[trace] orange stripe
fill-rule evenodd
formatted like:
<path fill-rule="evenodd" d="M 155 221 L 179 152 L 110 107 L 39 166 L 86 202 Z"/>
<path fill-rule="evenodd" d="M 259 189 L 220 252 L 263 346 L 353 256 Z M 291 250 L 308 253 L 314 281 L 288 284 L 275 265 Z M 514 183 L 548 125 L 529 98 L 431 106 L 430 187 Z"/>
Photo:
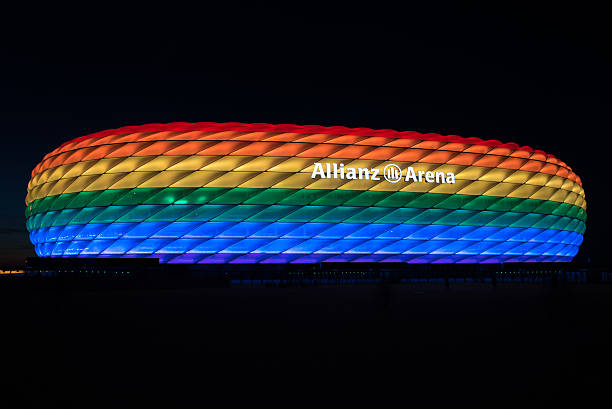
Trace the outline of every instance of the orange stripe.
<path fill-rule="evenodd" d="M 407 150 L 400 150 L 397 155 L 393 156 L 393 160 L 402 161 L 414 162 L 418 161 L 423 157 L 431 152 L 423 149 L 409 149 Z M 380 159 L 383 160 L 385 159 Z"/>
<path fill-rule="evenodd" d="M 211 141 L 188 141 L 168 151 L 165 155 L 191 155 L 195 152 L 199 152 L 215 143 Z"/>
<path fill-rule="evenodd" d="M 505 169 L 518 169 L 525 163 L 525 159 L 517 158 L 513 157 L 509 157 L 500 163 L 497 167 Z M 549 173 L 553 174 L 556 172 L 556 168 L 554 172 L 546 172 Z"/>
<path fill-rule="evenodd" d="M 449 160 L 454 156 L 456 156 L 456 152 L 444 151 L 437 150 L 430 153 L 421 159 L 422 162 L 443 163 L 448 163 Z"/>
<path fill-rule="evenodd" d="M 505 160 L 505 157 L 494 156 L 490 155 L 486 155 L 481 158 L 477 160 L 473 163 L 474 166 L 491 167 L 496 167 Z"/>
<path fill-rule="evenodd" d="M 361 157 L 371 151 L 377 149 L 369 146 L 350 145 L 340 150 L 329 155 L 330 158 L 348 158 Z"/>
<path fill-rule="evenodd" d="M 286 143 L 268 152 L 267 156 L 299 156 L 299 154 L 310 147 L 315 145 L 309 144 Z"/>
<path fill-rule="evenodd" d="M 73 151 L 65 151 L 47 158 L 36 167 L 33 176 L 47 169 L 70 163 L 87 160 L 133 156 L 168 155 L 247 155 L 272 156 L 329 157 L 358 159 L 392 160 L 414 162 L 443 163 L 526 170 L 560 176 L 578 182 L 579 178 L 560 161 L 552 159 L 556 164 L 544 162 L 545 156 L 540 153 L 534 153 L 528 160 L 517 157 L 449 151 L 436 151 L 414 148 L 373 147 L 369 145 L 346 145 L 326 143 L 318 144 L 299 142 L 285 142 L 221 140 L 219 134 L 198 136 L 211 139 L 185 142 L 174 140 L 143 142 L 131 142 L 120 145 L 116 144 L 86 147 Z M 465 150 L 508 152 L 508 148 L 495 148 L 491 150 L 483 145 L 472 145 Z M 424 141 L 413 146 L 432 146 L 441 144 L 436 141 Z M 268 137 L 262 133 L 253 137 L 260 138 Z M 122 139 L 134 139 L 123 136 Z M 397 139 L 403 142 L 410 140 Z M 78 142 L 81 146 L 84 141 Z"/>
<path fill-rule="evenodd" d="M 372 160 L 387 160 L 384 158 L 395 158 L 406 150 L 401 148 L 387 147 L 379 147 L 369 152 L 362 156 L 363 159 Z M 401 160 L 400 158 L 395 160 Z"/>

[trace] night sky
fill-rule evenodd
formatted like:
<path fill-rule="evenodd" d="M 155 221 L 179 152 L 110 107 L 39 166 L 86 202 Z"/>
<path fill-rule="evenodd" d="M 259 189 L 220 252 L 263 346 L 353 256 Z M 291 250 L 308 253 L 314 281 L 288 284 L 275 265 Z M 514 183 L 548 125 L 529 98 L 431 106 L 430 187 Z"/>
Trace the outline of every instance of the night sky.
<path fill-rule="evenodd" d="M 576 260 L 603 264 L 608 258 L 609 211 L 608 206 L 610 138 L 611 55 L 609 49 L 612 32 L 605 12 L 581 1 L 575 8 L 552 2 L 533 7 L 529 2 L 490 6 L 486 3 L 442 3 L 394 8 L 375 1 L 376 5 L 310 9 L 309 3 L 289 8 L 233 5 L 196 9 L 121 9 L 106 5 L 95 10 L 37 9 L 35 16 L 27 10 L 7 10 L 3 13 L 0 76 L 0 107 L 3 162 L 3 204 L 0 214 L 0 265 L 22 264 L 25 257 L 35 255 L 25 230 L 24 201 L 30 172 L 45 154 L 66 141 L 85 134 L 122 126 L 151 123 L 215 121 L 285 123 L 412 130 L 514 142 L 551 153 L 570 165 L 583 181 L 588 203 L 587 232 Z"/>

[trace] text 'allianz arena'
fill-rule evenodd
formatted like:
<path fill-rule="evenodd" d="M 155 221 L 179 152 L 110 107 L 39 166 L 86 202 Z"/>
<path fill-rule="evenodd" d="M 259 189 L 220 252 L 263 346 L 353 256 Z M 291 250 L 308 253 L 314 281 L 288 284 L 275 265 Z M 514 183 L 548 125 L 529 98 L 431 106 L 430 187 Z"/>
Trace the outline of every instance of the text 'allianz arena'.
<path fill-rule="evenodd" d="M 56 257 L 154 257 L 165 263 L 294 263 L 349 262 L 473 263 L 571 261 L 578 251 L 585 229 L 586 201 L 580 178 L 564 163 L 553 156 L 531 148 L 493 140 L 358 128 L 230 123 L 172 123 L 119 128 L 77 138 L 53 150 L 33 169 L 26 199 L 27 228 L 38 255 Z"/>

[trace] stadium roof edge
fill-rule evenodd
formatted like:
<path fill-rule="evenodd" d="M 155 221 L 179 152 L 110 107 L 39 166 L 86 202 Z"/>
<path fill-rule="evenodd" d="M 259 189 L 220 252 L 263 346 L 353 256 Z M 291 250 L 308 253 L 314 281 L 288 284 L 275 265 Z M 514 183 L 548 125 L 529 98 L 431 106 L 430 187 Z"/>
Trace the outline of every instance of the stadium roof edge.
<path fill-rule="evenodd" d="M 553 154 L 548 154 L 543 151 L 534 149 L 528 146 L 521 146 L 513 142 L 505 143 L 495 139 L 485 140 L 475 137 L 463 137 L 456 135 L 443 135 L 435 133 L 421 133 L 413 131 L 398 131 L 390 129 L 352 128 L 340 126 L 303 125 L 287 124 L 249 123 L 231 122 L 218 123 L 214 122 L 198 122 L 194 123 L 182 122 L 173 122 L 164 124 L 156 123 L 132 126 L 127 126 L 97 132 L 78 137 L 64 143 L 60 147 L 72 143 L 93 138 L 99 138 L 112 135 L 120 135 L 141 132 L 161 132 L 176 131 L 180 132 L 197 131 L 209 131 L 218 132 L 227 131 L 250 132 L 267 132 L 316 133 L 335 135 L 353 135 L 370 137 L 409 138 L 438 141 L 452 143 L 462 143 L 482 145 L 499 148 L 517 149 L 533 153 L 537 153 L 555 158 Z"/>

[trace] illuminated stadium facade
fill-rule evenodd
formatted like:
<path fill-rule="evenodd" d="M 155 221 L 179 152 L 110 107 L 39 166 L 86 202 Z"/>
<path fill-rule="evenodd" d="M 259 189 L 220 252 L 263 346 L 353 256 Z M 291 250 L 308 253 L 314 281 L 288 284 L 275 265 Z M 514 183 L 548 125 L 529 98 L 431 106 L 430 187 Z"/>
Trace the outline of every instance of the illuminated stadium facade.
<path fill-rule="evenodd" d="M 230 123 L 172 123 L 119 128 L 77 138 L 50 152 L 33 170 L 26 199 L 27 228 L 39 257 L 154 257 L 165 263 L 299 263 L 344 262 L 474 263 L 571 261 L 578 251 L 585 230 L 586 202 L 580 179 L 565 163 L 541 151 L 493 140 L 358 128 Z"/>

